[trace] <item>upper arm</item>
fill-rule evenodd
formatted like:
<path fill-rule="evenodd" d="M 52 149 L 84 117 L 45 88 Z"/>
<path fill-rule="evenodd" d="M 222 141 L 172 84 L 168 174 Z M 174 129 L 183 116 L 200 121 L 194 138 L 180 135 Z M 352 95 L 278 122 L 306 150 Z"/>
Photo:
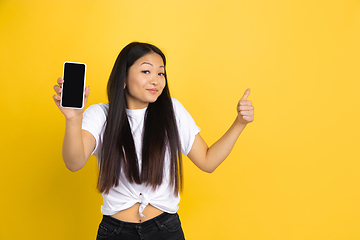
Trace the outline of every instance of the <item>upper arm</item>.
<path fill-rule="evenodd" d="M 86 161 L 87 161 L 89 157 L 90 157 L 96 146 L 96 141 L 94 137 L 89 131 L 83 130 L 82 131 L 82 136 L 84 149 L 84 153 Z"/>
<path fill-rule="evenodd" d="M 207 167 L 206 161 L 206 157 L 208 149 L 209 149 L 207 144 L 206 143 L 198 133 L 195 137 L 195 139 L 190 151 L 187 156 L 197 167 L 203 171 L 207 172 L 211 172 Z"/>
<path fill-rule="evenodd" d="M 84 154 L 86 161 L 97 148 L 98 144 L 100 141 L 105 122 L 106 122 L 108 105 L 104 104 L 95 104 L 86 109 L 83 115 L 82 126 L 82 136 L 84 148 Z"/>

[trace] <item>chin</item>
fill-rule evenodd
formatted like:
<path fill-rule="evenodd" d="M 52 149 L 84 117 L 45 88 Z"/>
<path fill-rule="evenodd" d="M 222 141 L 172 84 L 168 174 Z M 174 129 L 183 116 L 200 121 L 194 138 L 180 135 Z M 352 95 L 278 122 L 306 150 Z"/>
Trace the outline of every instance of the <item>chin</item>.
<path fill-rule="evenodd" d="M 150 97 L 147 99 L 149 103 L 151 103 L 156 102 L 159 96 L 153 96 L 151 97 Z"/>
<path fill-rule="evenodd" d="M 150 100 L 150 98 L 148 102 L 150 103 L 152 103 L 157 102 L 155 101 L 159 98 L 157 98 L 153 99 Z"/>

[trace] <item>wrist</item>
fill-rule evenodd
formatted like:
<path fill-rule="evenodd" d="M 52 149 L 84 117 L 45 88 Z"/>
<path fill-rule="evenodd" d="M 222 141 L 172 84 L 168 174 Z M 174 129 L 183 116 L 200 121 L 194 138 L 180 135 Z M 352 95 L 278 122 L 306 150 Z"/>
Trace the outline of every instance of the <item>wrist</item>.
<path fill-rule="evenodd" d="M 236 124 L 244 128 L 247 126 L 248 122 L 247 122 L 242 118 L 238 116 L 237 115 L 235 122 Z"/>
<path fill-rule="evenodd" d="M 243 119 L 239 119 L 239 117 L 237 117 L 234 122 L 233 124 L 233 128 L 234 127 L 240 131 L 241 132 L 244 130 L 247 125 L 248 124 L 244 122 Z"/>
<path fill-rule="evenodd" d="M 65 116 L 65 119 L 67 123 L 73 123 L 82 122 L 83 114 L 79 114 L 81 115 L 69 116 Z"/>

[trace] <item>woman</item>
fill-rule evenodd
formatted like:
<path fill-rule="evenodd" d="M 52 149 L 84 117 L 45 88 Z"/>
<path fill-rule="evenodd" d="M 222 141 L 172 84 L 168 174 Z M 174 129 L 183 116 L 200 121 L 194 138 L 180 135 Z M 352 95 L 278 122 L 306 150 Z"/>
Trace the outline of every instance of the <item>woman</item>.
<path fill-rule="evenodd" d="M 109 103 L 92 105 L 83 113 L 83 109 L 67 109 L 60 106 L 61 93 L 64 80 L 60 78 L 54 88 L 57 94 L 53 96 L 56 104 L 65 117 L 66 125 L 63 147 L 63 159 L 68 169 L 75 172 L 83 167 L 91 154 L 96 155 L 99 163 L 98 189 L 102 193 L 104 202 L 102 209 L 103 219 L 99 227 L 97 239 L 185 239 L 177 213 L 182 179 L 181 165 L 181 152 L 203 171 L 211 173 L 222 163 L 231 151 L 237 139 L 247 124 L 254 120 L 254 109 L 251 102 L 247 100 L 250 90 L 248 89 L 238 103 L 236 119 L 227 132 L 209 148 L 199 134 L 200 130 L 190 115 L 178 101 L 170 97 L 165 68 L 166 60 L 164 54 L 155 46 L 145 43 L 133 42 L 126 46 L 120 53 L 115 63 L 108 82 L 107 89 Z M 89 86 L 85 90 L 85 104 L 89 95 Z"/>

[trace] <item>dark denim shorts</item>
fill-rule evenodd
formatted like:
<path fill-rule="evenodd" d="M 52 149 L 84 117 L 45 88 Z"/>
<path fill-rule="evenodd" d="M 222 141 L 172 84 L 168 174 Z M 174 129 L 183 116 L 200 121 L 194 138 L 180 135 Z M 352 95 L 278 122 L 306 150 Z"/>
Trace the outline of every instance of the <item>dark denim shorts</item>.
<path fill-rule="evenodd" d="M 101 240 L 105 239 L 110 240 L 133 240 L 137 239 L 142 240 L 185 240 L 184 235 L 179 217 L 177 213 L 175 214 L 163 213 L 158 216 L 142 223 L 136 223 L 124 222 L 109 216 L 104 215 L 101 223 L 100 223 L 97 235 L 97 240 Z"/>

